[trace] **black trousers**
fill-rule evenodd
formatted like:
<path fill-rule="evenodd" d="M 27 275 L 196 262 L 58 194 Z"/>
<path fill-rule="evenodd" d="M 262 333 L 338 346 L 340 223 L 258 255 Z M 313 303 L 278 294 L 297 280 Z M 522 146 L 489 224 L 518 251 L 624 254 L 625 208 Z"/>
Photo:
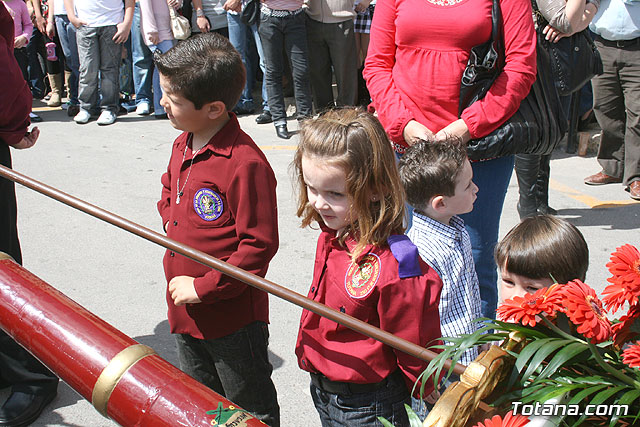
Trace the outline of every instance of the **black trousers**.
<path fill-rule="evenodd" d="M 0 329 L 0 386 L 12 386 L 12 391 L 36 394 L 47 394 L 55 392 L 59 380 L 54 374 L 4 332 Z M 17 214 L 15 190 L 14 182 L 0 177 L 0 251 L 12 256 L 16 262 L 21 263 L 22 259 L 17 232 Z M 0 140 L 0 162 L 3 166 L 11 167 L 11 160 L 10 149 L 7 144 Z"/>

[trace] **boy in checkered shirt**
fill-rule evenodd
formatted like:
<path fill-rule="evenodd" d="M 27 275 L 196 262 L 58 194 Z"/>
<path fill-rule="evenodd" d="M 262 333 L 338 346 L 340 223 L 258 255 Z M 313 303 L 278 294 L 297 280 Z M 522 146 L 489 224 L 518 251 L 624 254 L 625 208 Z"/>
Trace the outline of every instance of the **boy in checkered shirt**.
<path fill-rule="evenodd" d="M 439 143 L 420 141 L 408 149 L 399 162 L 399 172 L 408 203 L 413 206 L 412 227 L 407 233 L 412 242 L 417 246 L 422 259 L 439 273 L 443 283 L 439 308 L 442 336 L 456 337 L 464 333 L 473 333 L 479 326 L 473 320 L 481 316 L 481 304 L 479 286 L 472 255 L 469 235 L 464 226 L 464 222 L 458 215 L 471 212 L 478 188 L 472 181 L 472 169 L 464 145 L 456 141 L 450 141 Z M 460 362 L 467 365 L 477 357 L 479 351 L 472 347 L 461 356 Z"/>

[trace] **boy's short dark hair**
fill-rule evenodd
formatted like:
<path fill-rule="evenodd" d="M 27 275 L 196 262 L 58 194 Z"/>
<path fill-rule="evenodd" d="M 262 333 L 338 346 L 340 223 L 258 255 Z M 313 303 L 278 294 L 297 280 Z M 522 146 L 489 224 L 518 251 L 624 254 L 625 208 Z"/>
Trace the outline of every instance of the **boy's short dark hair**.
<path fill-rule="evenodd" d="M 572 224 L 564 220 L 548 215 L 542 215 L 524 219 L 507 234 L 496 246 L 495 255 L 496 262 L 499 268 L 503 268 L 509 272 L 528 278 L 535 279 L 552 278 L 558 283 L 563 284 L 576 279 L 584 281 L 588 267 L 589 255 L 587 244 L 581 232 Z"/>
<path fill-rule="evenodd" d="M 459 141 L 453 140 L 442 142 L 429 142 L 421 140 L 407 149 L 399 161 L 399 175 L 406 194 L 408 203 L 419 209 L 425 206 L 435 196 L 441 195 L 452 197 L 455 193 L 456 181 L 467 159 L 465 146 Z"/>
<path fill-rule="evenodd" d="M 180 42 L 164 54 L 154 54 L 154 60 L 159 72 L 168 80 L 172 91 L 179 94 L 193 103 L 196 109 L 200 109 L 204 104 L 215 101 L 222 101 L 228 111 L 234 108 L 238 101 L 245 86 L 246 72 L 240 55 L 233 47 L 228 39 L 214 32 L 196 34 L 186 40 Z"/>

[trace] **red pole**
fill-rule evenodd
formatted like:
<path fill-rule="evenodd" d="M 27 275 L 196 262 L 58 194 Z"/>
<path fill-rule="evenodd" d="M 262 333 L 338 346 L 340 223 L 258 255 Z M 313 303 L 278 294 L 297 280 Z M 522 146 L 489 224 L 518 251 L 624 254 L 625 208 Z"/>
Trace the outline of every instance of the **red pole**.
<path fill-rule="evenodd" d="M 98 411 L 124 426 L 156 427 L 169 426 L 265 426 L 261 422 L 159 357 L 151 348 L 140 344 L 82 307 L 13 261 L 7 255 L 0 252 L 0 327 L 28 350 L 75 390 L 92 403 Z"/>

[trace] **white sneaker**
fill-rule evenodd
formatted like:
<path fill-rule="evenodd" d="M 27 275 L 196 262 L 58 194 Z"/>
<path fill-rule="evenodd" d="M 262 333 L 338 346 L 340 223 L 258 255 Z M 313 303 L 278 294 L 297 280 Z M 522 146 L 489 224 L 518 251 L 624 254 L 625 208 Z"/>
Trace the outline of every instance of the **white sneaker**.
<path fill-rule="evenodd" d="M 77 123 L 80 124 L 87 124 L 90 118 L 90 114 L 87 110 L 80 108 L 79 112 L 75 115 L 73 120 Z"/>
<path fill-rule="evenodd" d="M 99 125 L 108 125 L 113 124 L 116 120 L 116 114 L 112 112 L 109 110 L 104 110 L 100 115 L 97 121 L 98 126 Z"/>
<path fill-rule="evenodd" d="M 149 115 L 150 113 L 150 106 L 149 102 L 143 101 L 138 104 L 136 108 L 136 114 L 139 115 Z"/>

